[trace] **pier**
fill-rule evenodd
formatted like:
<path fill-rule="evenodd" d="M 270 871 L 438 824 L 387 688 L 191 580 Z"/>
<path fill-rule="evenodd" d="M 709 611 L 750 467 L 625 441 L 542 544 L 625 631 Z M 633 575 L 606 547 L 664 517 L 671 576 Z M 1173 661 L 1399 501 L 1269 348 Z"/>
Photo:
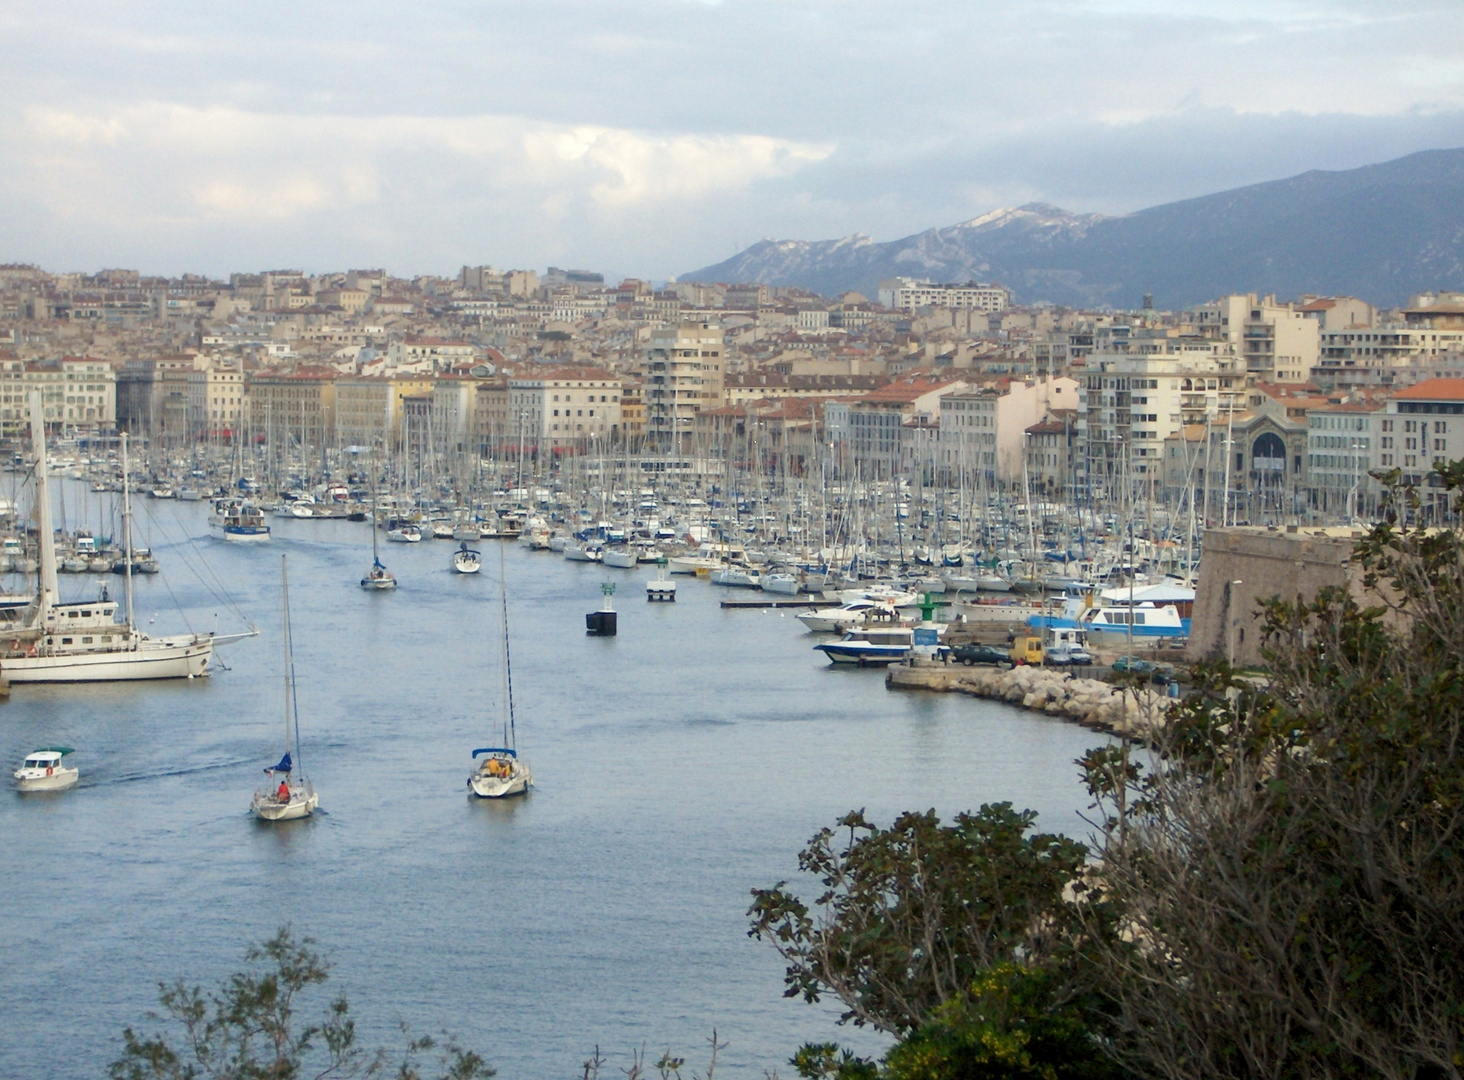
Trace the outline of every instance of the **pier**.
<path fill-rule="evenodd" d="M 725 598 L 720 601 L 721 608 L 726 609 L 814 609 L 840 606 L 838 602 L 815 597 L 799 598 L 769 598 L 764 594 L 756 599 Z"/>

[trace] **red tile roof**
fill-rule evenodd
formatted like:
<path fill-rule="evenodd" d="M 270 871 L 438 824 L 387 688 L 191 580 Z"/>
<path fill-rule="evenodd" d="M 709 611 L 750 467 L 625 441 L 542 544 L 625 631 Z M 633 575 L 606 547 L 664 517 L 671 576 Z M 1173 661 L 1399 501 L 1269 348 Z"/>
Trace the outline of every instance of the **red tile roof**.
<path fill-rule="evenodd" d="M 1423 381 L 1391 395 L 1396 400 L 1425 401 L 1464 401 L 1464 378 L 1436 378 Z"/>

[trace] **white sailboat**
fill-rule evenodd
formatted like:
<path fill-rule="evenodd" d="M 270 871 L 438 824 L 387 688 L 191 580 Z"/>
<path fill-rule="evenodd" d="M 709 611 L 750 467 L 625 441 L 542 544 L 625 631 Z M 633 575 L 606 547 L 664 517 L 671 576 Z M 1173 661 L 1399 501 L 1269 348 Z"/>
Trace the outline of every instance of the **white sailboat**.
<path fill-rule="evenodd" d="M 117 621 L 118 604 L 104 594 L 96 601 L 67 603 L 60 600 L 41 395 L 33 393 L 30 404 L 36 479 L 36 518 L 38 533 L 40 579 L 35 607 L 21 629 L 0 635 L 0 676 L 14 683 L 106 681 L 193 677 L 205 674 L 215 644 L 253 635 L 255 631 L 236 635 L 186 634 L 152 638 L 137 630 L 133 616 L 130 484 L 124 479 L 125 621 Z M 122 442 L 124 478 L 127 471 L 126 435 Z"/>
<path fill-rule="evenodd" d="M 318 795 L 299 764 L 299 742 L 298 715 L 294 682 L 291 626 L 290 622 L 286 557 L 282 555 L 282 596 L 283 620 L 285 748 L 284 755 L 278 764 L 265 770 L 269 780 L 252 798 L 251 809 L 257 819 L 272 822 L 300 819 L 311 815 L 319 805 Z M 273 784 L 276 773 L 284 775 L 279 785 Z"/>
<path fill-rule="evenodd" d="M 397 581 L 380 560 L 379 556 L 378 533 L 375 496 L 373 490 L 371 521 L 371 528 L 373 555 L 373 563 L 367 574 L 360 581 L 360 585 L 363 589 L 381 591 L 396 589 Z"/>
<path fill-rule="evenodd" d="M 501 746 L 475 749 L 471 754 L 475 764 L 466 784 L 474 796 L 485 798 L 501 798 L 525 793 L 533 784 L 532 772 L 527 764 L 519 758 L 516 747 L 516 730 L 513 705 L 507 602 L 503 552 L 501 544 L 499 550 L 504 672 L 503 739 Z"/>
<path fill-rule="evenodd" d="M 452 568 L 456 573 L 468 575 L 477 574 L 481 568 L 481 553 L 476 550 L 468 548 L 466 542 L 462 542 L 459 549 L 453 555 Z"/>

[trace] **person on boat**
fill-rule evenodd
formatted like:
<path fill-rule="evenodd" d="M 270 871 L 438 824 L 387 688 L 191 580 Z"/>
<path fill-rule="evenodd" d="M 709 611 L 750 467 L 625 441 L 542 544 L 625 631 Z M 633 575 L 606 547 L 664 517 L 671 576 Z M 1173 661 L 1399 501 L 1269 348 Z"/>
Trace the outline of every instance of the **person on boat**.
<path fill-rule="evenodd" d="M 287 804 L 290 799 L 290 794 L 288 784 L 286 780 L 282 780 L 276 793 L 277 801 L 282 804 Z"/>

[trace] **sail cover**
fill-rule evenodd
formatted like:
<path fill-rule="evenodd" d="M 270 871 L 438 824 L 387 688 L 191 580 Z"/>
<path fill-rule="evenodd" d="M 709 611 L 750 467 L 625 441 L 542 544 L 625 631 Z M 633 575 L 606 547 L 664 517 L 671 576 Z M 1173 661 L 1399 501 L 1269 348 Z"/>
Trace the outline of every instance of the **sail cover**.
<path fill-rule="evenodd" d="M 289 773 L 292 771 L 292 760 L 290 752 L 286 752 L 279 763 L 275 766 L 264 770 L 265 772 L 270 773 L 278 772 Z"/>

